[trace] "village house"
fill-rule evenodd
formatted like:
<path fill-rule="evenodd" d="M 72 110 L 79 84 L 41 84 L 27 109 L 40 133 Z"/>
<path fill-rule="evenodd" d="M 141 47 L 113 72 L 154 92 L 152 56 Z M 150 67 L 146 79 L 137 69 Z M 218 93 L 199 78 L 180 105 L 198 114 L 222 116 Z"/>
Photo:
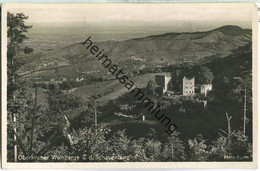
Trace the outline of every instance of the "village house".
<path fill-rule="evenodd" d="M 76 82 L 80 82 L 84 80 L 84 78 L 81 78 L 77 77 L 76 80 Z"/>

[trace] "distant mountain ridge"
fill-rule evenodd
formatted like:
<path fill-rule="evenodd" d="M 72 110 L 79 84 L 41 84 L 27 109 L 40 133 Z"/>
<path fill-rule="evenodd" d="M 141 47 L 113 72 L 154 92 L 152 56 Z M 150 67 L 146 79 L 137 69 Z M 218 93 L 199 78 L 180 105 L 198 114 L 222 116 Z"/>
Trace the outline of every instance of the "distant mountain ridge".
<path fill-rule="evenodd" d="M 152 67 L 162 67 L 174 64 L 178 64 L 200 60 L 204 58 L 214 56 L 218 58 L 223 58 L 229 56 L 236 50 L 252 42 L 252 31 L 249 29 L 243 29 L 237 26 L 228 25 L 204 32 L 180 33 L 168 33 L 164 34 L 132 39 L 123 41 L 113 41 L 99 42 L 95 43 L 99 48 L 104 49 L 104 53 L 116 64 L 131 71 Z M 99 70 L 104 70 L 101 64 L 96 61 L 96 60 L 80 42 L 63 48 L 44 53 L 33 55 L 27 58 L 26 63 L 22 68 L 20 72 L 23 73 L 32 73 L 31 76 L 51 74 L 62 75 L 69 75 L 77 73 L 87 72 Z M 91 41 L 95 42 L 95 37 L 91 37 Z"/>
<path fill-rule="evenodd" d="M 217 31 L 221 31 L 222 33 L 235 36 L 241 34 L 245 34 L 249 32 L 251 32 L 251 30 L 249 29 L 242 29 L 241 27 L 232 25 L 225 25 L 227 26 L 223 26 L 213 30 Z"/>

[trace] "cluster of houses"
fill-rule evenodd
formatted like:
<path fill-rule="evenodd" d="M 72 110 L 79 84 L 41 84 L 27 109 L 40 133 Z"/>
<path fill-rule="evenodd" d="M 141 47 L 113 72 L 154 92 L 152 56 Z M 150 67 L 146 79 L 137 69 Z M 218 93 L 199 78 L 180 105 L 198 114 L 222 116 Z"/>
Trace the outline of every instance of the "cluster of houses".
<path fill-rule="evenodd" d="M 80 82 L 84 80 L 84 79 L 83 77 L 69 78 L 69 79 L 65 77 L 61 77 L 63 78 L 56 78 L 58 79 L 52 78 L 48 80 L 45 80 L 41 78 L 35 78 L 35 82 L 38 83 L 49 84 L 53 83 L 55 84 L 62 83 L 68 81 L 73 81 Z"/>
<path fill-rule="evenodd" d="M 182 90 L 181 94 L 184 96 L 190 96 L 197 95 L 199 94 L 204 96 L 205 98 L 212 89 L 212 84 L 195 84 L 195 78 L 196 77 L 188 78 L 184 76 L 182 80 Z M 170 82 L 171 78 L 172 77 L 168 74 L 162 74 L 160 75 L 155 75 L 155 81 L 157 85 L 163 88 L 163 93 L 166 93 L 168 90 L 168 86 Z"/>

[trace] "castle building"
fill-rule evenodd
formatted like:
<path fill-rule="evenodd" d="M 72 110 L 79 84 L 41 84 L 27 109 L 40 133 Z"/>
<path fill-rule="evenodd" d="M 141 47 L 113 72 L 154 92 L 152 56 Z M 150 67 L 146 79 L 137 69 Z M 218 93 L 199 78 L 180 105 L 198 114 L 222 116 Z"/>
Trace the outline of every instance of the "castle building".
<path fill-rule="evenodd" d="M 183 81 L 183 90 L 182 88 L 183 92 L 183 95 L 186 96 L 195 95 L 195 78 L 193 77 L 190 79 L 184 76 Z"/>
<path fill-rule="evenodd" d="M 163 93 L 165 93 L 168 89 L 168 85 L 171 79 L 171 76 L 165 74 L 163 75 L 155 75 L 155 81 L 157 85 L 163 88 Z"/>

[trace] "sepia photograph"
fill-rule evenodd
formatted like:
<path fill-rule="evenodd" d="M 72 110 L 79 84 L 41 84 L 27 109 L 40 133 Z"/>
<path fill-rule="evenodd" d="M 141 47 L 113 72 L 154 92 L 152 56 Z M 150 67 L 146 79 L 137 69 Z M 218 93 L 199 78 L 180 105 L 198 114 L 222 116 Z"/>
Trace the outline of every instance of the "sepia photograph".
<path fill-rule="evenodd" d="M 1 6 L 2 90 L 2 162 L 4 168 L 211 168 L 257 168 L 257 127 L 257 39 L 258 7 L 253 3 L 103 3 L 67 4 L 6 4 Z"/>

